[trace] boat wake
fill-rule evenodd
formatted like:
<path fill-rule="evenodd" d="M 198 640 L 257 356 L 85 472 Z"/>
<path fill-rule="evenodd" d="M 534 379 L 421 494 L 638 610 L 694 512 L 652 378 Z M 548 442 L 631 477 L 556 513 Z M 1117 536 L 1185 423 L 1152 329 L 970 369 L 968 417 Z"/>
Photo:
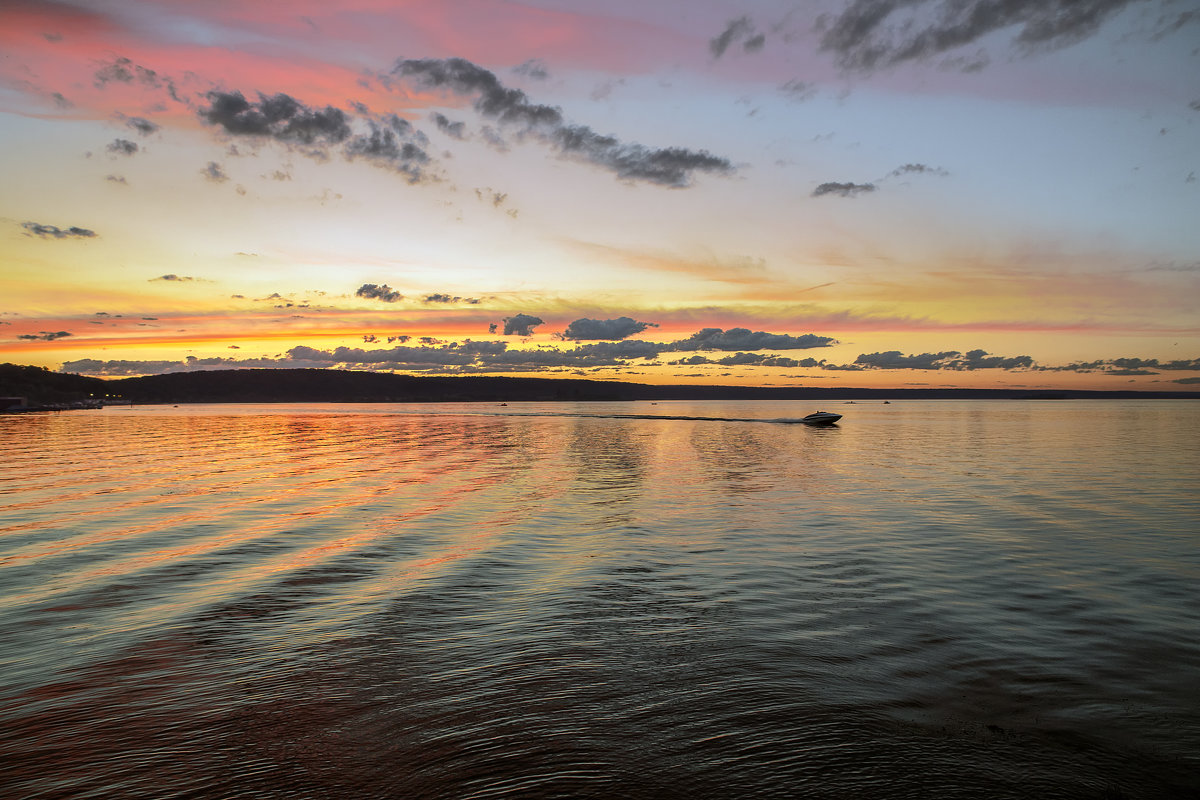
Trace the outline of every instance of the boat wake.
<path fill-rule="evenodd" d="M 814 420 L 809 417 L 791 418 L 748 418 L 709 416 L 651 414 L 587 413 L 530 412 L 501 411 L 497 412 L 480 412 L 484 416 L 515 417 L 550 417 L 627 420 L 659 420 L 715 422 L 742 422 L 746 423 L 828 425 L 836 421 L 840 415 L 829 415 L 835 418 L 829 421 L 824 414 L 821 419 Z"/>

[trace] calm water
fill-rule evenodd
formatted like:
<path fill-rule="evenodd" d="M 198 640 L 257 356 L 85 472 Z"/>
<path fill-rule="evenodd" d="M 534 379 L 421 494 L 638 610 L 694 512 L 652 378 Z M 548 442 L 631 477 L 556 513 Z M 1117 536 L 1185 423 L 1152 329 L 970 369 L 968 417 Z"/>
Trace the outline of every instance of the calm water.
<path fill-rule="evenodd" d="M 817 410 L 817 403 L 729 403 L 154 407 L 0 417 L 0 793 L 4 798 L 945 798 L 1200 797 L 1200 403 L 1181 401 L 906 401 L 824 405 L 846 417 L 829 430 L 777 422 Z"/>

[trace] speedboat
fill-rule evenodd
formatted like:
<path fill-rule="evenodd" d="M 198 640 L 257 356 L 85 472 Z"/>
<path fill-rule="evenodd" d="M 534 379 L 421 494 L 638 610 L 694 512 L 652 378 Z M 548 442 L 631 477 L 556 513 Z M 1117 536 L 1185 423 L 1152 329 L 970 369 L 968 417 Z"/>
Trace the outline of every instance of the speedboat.
<path fill-rule="evenodd" d="M 822 426 L 823 425 L 832 425 L 842 418 L 841 414 L 819 411 L 803 417 L 800 421 L 806 424 Z"/>

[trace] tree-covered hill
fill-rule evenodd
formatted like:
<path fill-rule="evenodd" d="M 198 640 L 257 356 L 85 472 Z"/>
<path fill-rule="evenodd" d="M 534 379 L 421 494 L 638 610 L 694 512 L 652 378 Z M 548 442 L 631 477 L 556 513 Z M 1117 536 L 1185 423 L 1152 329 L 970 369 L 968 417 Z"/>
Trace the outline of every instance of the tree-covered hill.
<path fill-rule="evenodd" d="M 112 391 L 109 382 L 102 379 L 52 371 L 45 368 L 4 363 L 0 365 L 0 397 L 25 397 L 30 406 L 76 402 L 102 396 Z"/>

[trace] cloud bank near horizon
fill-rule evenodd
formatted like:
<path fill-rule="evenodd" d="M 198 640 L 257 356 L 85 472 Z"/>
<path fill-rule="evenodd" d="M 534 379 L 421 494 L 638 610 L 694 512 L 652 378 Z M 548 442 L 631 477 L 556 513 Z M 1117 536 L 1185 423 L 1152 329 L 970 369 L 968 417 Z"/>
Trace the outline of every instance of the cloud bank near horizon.
<path fill-rule="evenodd" d="M 533 349 L 515 349 L 504 341 L 439 342 L 426 337 L 420 345 L 405 344 L 411 337 L 388 337 L 402 344 L 385 348 L 339 347 L 325 350 L 299 345 L 274 358 L 200 358 L 189 356 L 184 361 L 80 359 L 63 363 L 62 372 L 110 377 L 214 369 L 275 368 L 357 369 L 450 374 L 535 372 L 572 370 L 581 373 L 601 368 L 628 367 L 636 363 L 670 366 L 768 367 L 839 372 L 860 372 L 882 370 L 937 371 L 1072 372 L 1126 375 L 1200 370 L 1200 358 L 1163 362 L 1155 359 L 1117 358 L 1060 365 L 1040 365 L 1027 355 L 998 357 L 981 349 L 914 354 L 890 351 L 861 354 L 849 363 L 835 363 L 810 357 L 796 358 L 779 353 L 830 346 L 832 338 L 813 335 L 797 336 L 734 328 L 727 330 L 709 328 L 673 342 L 653 342 L 630 339 L 579 344 L 569 348 L 543 345 Z M 663 362 L 659 358 L 672 353 L 694 353 L 684 357 Z M 373 336 L 363 336 L 368 344 L 378 340 Z M 1190 377 L 1173 380 L 1188 384 Z M 730 355 L 712 356 L 714 352 L 726 352 Z"/>

